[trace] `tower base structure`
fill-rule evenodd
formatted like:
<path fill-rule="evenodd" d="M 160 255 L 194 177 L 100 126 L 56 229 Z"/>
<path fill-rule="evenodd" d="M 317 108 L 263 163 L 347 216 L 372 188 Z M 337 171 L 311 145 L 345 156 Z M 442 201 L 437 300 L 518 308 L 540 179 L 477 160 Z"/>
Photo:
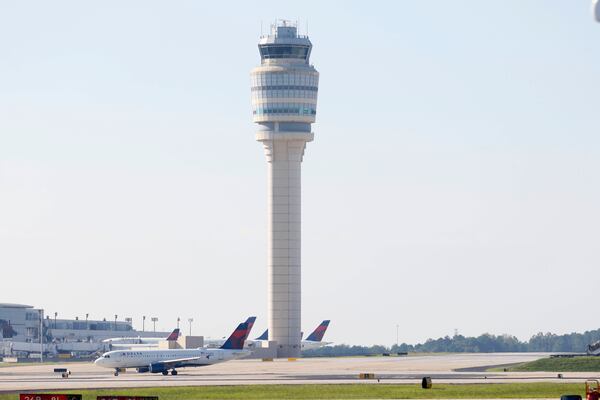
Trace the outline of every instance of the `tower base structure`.
<path fill-rule="evenodd" d="M 311 132 L 290 132 L 262 131 L 256 134 L 256 140 L 263 144 L 268 164 L 268 317 L 269 339 L 277 342 L 277 356 L 281 358 L 300 356 L 301 348 L 301 164 L 307 142 L 312 141 L 315 135 Z"/>

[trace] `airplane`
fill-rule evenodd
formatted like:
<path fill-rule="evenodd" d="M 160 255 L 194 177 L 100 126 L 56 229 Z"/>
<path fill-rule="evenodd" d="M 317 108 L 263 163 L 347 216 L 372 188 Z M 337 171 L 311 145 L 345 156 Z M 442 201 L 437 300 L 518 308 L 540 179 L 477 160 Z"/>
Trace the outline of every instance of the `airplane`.
<path fill-rule="evenodd" d="M 171 334 L 165 338 L 147 337 L 131 337 L 109 338 L 102 341 L 104 343 L 108 343 L 111 349 L 114 348 L 123 348 L 146 347 L 158 347 L 159 342 L 166 340 L 167 341 L 177 341 L 180 333 L 180 329 L 176 327 Z"/>
<path fill-rule="evenodd" d="M 247 321 L 240 324 L 220 348 L 216 349 L 200 348 L 196 349 L 148 350 L 125 350 L 109 351 L 93 362 L 100 367 L 115 369 L 114 375 L 118 376 L 125 368 L 136 368 L 138 373 L 161 373 L 166 376 L 170 370 L 172 377 L 178 374 L 177 368 L 205 366 L 240 358 L 248 355 L 252 352 L 243 349 L 244 343 L 250 332 L 251 325 L 254 323 L 255 317 L 251 317 Z"/>
<path fill-rule="evenodd" d="M 324 320 L 305 340 L 301 340 L 301 349 L 306 350 L 318 348 L 331 344 L 333 342 L 323 342 L 322 340 L 330 322 L 330 320 Z M 268 329 L 267 329 L 258 337 L 251 342 L 255 343 L 258 341 L 268 341 Z"/>

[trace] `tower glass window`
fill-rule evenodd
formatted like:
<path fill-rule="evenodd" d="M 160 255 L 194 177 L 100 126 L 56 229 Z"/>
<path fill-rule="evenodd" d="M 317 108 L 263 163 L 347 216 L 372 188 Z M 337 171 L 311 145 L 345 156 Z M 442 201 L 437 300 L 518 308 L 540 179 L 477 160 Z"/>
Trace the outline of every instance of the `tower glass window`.
<path fill-rule="evenodd" d="M 263 59 L 280 59 L 284 58 L 297 59 L 307 59 L 309 52 L 309 47 L 304 45 L 274 44 L 270 44 L 266 45 L 259 45 L 260 54 Z"/>

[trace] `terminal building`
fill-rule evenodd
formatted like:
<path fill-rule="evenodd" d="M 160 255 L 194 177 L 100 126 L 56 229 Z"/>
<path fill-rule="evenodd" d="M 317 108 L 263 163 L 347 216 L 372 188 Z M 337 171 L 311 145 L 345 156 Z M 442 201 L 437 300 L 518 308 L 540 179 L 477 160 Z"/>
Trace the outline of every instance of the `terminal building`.
<path fill-rule="evenodd" d="M 165 332 L 142 332 L 134 330 L 131 321 L 106 320 L 73 319 L 59 319 L 54 315 L 44 315 L 44 311 L 29 305 L 6 303 L 0 303 L 0 356 L 9 357 L 39 357 L 41 347 L 45 356 L 55 356 L 60 354 L 76 356 L 85 355 L 108 350 L 108 344 L 101 342 L 105 339 L 119 337 L 135 337 L 139 336 L 152 337 L 165 337 L 169 334 Z"/>

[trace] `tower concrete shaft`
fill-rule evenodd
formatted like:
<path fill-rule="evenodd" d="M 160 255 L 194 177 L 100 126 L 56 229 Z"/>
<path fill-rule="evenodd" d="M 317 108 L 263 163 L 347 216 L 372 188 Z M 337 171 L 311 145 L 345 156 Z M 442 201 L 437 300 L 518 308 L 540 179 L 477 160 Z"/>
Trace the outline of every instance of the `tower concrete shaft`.
<path fill-rule="evenodd" d="M 286 21 L 282 21 L 272 26 L 271 34 L 261 38 L 259 45 L 261 56 L 261 65 L 252 70 L 252 89 L 253 119 L 258 125 L 257 141 L 263 144 L 268 164 L 268 314 L 269 340 L 277 341 L 278 357 L 299 357 L 301 349 L 301 165 L 306 143 L 313 140 L 314 135 L 311 131 L 311 124 L 315 121 L 319 73 L 308 63 L 312 45 L 306 36 L 299 36 L 295 26 Z"/>
<path fill-rule="evenodd" d="M 312 139 L 312 134 L 280 134 L 258 133 L 257 138 L 264 146 L 268 164 L 268 306 L 269 339 L 278 342 L 278 357 L 298 357 L 301 349 L 301 184 L 301 165 L 306 143 Z"/>

